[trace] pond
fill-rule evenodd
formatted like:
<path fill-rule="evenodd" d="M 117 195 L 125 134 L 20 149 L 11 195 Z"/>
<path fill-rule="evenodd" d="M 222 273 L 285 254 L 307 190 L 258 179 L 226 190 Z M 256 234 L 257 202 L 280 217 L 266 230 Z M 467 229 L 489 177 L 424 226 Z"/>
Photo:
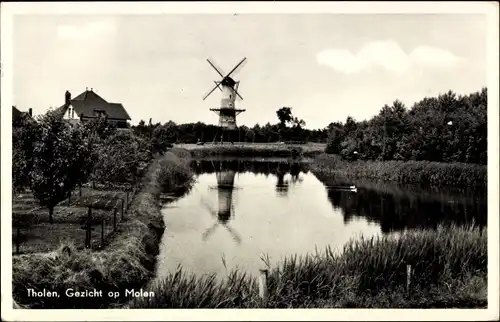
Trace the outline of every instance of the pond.
<path fill-rule="evenodd" d="M 460 225 L 473 222 L 481 226 L 486 226 L 486 195 L 482 193 L 462 193 L 357 181 L 351 182 L 313 174 L 309 169 L 309 160 L 294 161 L 283 159 L 240 159 L 235 160 L 209 159 L 193 161 L 192 166 L 196 174 L 196 182 L 191 191 L 174 202 L 164 205 L 163 211 L 166 228 L 160 248 L 157 271 L 160 278 L 181 265 L 184 270 L 198 274 L 213 273 L 226 274 L 228 270 L 237 268 L 255 276 L 263 265 L 260 255 L 267 254 L 273 265 L 287 255 L 313 253 L 317 250 L 322 251 L 328 245 L 340 252 L 349 239 L 397 233 L 405 230 L 418 228 L 433 229 L 440 223 Z"/>

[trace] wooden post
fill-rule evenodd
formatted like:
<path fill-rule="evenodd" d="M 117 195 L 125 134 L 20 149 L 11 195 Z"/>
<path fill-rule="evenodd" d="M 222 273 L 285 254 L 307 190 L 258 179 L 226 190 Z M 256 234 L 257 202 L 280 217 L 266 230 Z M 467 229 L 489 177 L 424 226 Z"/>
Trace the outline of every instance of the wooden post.
<path fill-rule="evenodd" d="M 268 293 L 267 284 L 267 280 L 268 270 L 266 269 L 259 269 L 260 273 L 259 278 L 259 296 L 261 299 L 263 304 L 266 305 L 267 303 Z"/>
<path fill-rule="evenodd" d="M 117 209 L 115 206 L 114 210 L 113 221 L 113 230 L 116 231 L 116 225 L 117 227 L 116 221 Z"/>
<path fill-rule="evenodd" d="M 126 204 L 128 210 L 129 200 L 129 192 L 127 189 L 126 196 Z"/>
<path fill-rule="evenodd" d="M 411 265 L 407 265 L 406 268 L 407 278 L 406 285 L 407 295 L 410 296 L 411 292 L 411 280 L 412 270 Z"/>
<path fill-rule="evenodd" d="M 79 188 L 79 197 L 83 196 L 82 195 L 82 186 L 80 183 Z"/>
<path fill-rule="evenodd" d="M 101 221 L 101 248 L 104 242 L 104 217 Z"/>
<path fill-rule="evenodd" d="M 124 201 L 122 198 L 122 202 L 121 217 L 121 221 L 123 221 L 124 217 Z"/>
<path fill-rule="evenodd" d="M 20 228 L 19 224 L 16 228 L 17 232 L 16 233 L 17 237 L 16 235 L 16 254 L 19 254 L 20 238 Z"/>
<path fill-rule="evenodd" d="M 91 226 L 92 214 L 91 207 L 89 207 L 88 210 L 87 224 L 86 231 L 85 248 L 90 248 L 91 240 Z"/>

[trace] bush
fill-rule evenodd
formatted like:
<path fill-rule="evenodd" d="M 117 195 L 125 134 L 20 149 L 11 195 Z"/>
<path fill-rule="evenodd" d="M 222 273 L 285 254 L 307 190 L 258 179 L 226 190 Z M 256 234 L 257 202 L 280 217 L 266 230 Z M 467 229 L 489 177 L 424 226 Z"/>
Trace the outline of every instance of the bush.
<path fill-rule="evenodd" d="M 192 182 L 194 173 L 189 166 L 190 160 L 190 155 L 188 150 L 176 149 L 174 152 L 168 151 L 160 162 L 158 173 L 158 182 L 163 192 L 184 193 L 189 187 Z"/>

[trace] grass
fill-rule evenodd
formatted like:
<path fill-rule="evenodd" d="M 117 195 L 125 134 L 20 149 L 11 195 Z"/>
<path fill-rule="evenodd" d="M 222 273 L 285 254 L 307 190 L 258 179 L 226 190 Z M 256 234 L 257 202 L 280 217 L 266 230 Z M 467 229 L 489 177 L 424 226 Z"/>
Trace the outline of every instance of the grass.
<path fill-rule="evenodd" d="M 227 156 L 250 157 L 290 157 L 313 156 L 322 153 L 325 147 L 325 144 L 314 143 L 304 144 L 257 143 L 236 143 L 233 145 L 229 143 L 222 145 L 209 143 L 204 145 L 184 144 L 178 146 L 185 148 L 190 151 L 193 157 L 200 158 L 217 155 Z"/>
<path fill-rule="evenodd" d="M 174 161 L 183 162 L 180 158 L 175 159 L 176 153 L 186 155 L 185 151 L 180 150 L 168 152 L 163 160 L 156 159 L 151 164 L 146 175 L 143 179 L 143 186 L 133 199 L 126 220 L 120 224 L 118 232 L 105 248 L 100 251 L 80 250 L 71 244 L 62 244 L 55 252 L 13 256 L 13 293 L 14 301 L 19 305 L 31 308 L 104 308 L 118 306 L 130 300 L 124 293 L 125 289 L 139 288 L 153 277 L 160 241 L 165 228 L 160 208 L 159 198 L 162 191 L 159 178 L 161 164 L 168 164 Z M 67 288 L 78 290 L 93 289 L 102 290 L 103 297 L 94 297 L 81 298 L 64 296 Z M 59 298 L 43 298 L 27 297 L 27 288 L 42 290 L 58 291 Z M 106 296 L 110 292 L 119 292 L 120 296 L 116 298 Z M 185 185 L 182 181 L 178 185 Z"/>
<path fill-rule="evenodd" d="M 258 286 L 256 278 L 239 271 L 233 271 L 221 279 L 214 275 L 195 276 L 185 272 L 180 268 L 148 289 L 156 294 L 153 298 L 133 299 L 130 308 L 255 308 L 259 307 L 278 308 L 329 307 L 423 308 L 452 307 L 487 307 L 487 241 L 486 230 L 472 227 L 441 227 L 434 231 L 419 230 L 407 232 L 399 237 L 380 237 L 369 239 L 353 240 L 345 246 L 341 254 L 333 252 L 330 248 L 312 255 L 288 257 L 269 270 L 268 283 L 269 298 L 266 304 L 258 298 Z M 414 272 L 411 294 L 406 294 L 406 264 L 412 265 Z M 263 259 L 269 267 L 269 259 Z"/>
<path fill-rule="evenodd" d="M 470 188 L 477 189 L 486 189 L 487 183 L 487 167 L 482 165 L 459 163 L 444 163 L 424 161 L 361 161 L 349 162 L 341 160 L 340 156 L 323 154 L 316 157 L 313 167 L 313 172 L 353 179 L 359 179 L 378 180 L 401 184 L 418 184 L 428 186 L 447 186 L 462 189 Z"/>

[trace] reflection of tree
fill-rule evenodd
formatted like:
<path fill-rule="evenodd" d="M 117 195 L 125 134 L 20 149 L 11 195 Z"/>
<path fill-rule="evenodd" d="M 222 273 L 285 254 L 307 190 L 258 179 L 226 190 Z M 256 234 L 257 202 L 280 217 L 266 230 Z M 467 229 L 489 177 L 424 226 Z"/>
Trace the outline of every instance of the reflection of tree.
<path fill-rule="evenodd" d="M 251 172 L 257 174 L 262 174 L 266 176 L 272 175 L 276 177 L 276 182 L 275 189 L 279 196 L 286 196 L 289 190 L 290 185 L 297 184 L 303 181 L 299 173 L 308 173 L 307 164 L 299 161 L 280 160 L 272 161 L 226 159 L 225 159 L 216 161 L 204 160 L 197 160 L 192 163 L 192 167 L 197 174 L 218 172 L 227 171 L 231 171 L 243 173 L 246 172 Z M 290 174 L 290 180 L 286 180 L 287 174 Z"/>
<path fill-rule="evenodd" d="M 433 199 L 412 194 L 394 194 L 371 187 L 358 186 L 357 193 L 328 189 L 328 197 L 333 207 L 342 211 L 345 223 L 349 222 L 355 217 L 363 217 L 369 221 L 379 223 L 384 233 L 406 229 L 419 228 L 436 228 L 439 223 L 454 223 L 460 225 L 470 223 L 473 219 L 478 226 L 486 226 L 487 211 L 485 199 L 479 200 L 464 198 L 452 198 L 448 196 Z"/>

